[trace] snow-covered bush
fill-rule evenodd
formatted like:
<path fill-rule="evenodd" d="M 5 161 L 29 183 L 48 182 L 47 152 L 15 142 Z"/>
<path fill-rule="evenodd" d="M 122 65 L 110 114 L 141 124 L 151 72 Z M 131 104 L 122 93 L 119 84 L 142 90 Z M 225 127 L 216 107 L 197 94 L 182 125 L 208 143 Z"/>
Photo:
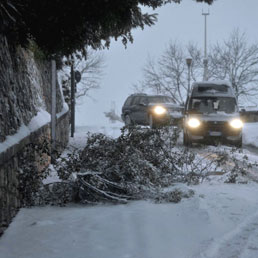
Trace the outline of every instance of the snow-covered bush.
<path fill-rule="evenodd" d="M 170 202 L 177 203 L 181 201 L 183 197 L 184 198 L 189 198 L 193 196 L 194 195 L 194 191 L 190 189 L 185 189 L 183 190 L 181 189 L 176 188 L 172 190 L 167 192 L 161 193 L 155 197 L 155 202 L 158 203 Z"/>
<path fill-rule="evenodd" d="M 62 205 L 68 202 L 74 201 L 78 201 L 86 203 L 91 203 L 111 201 L 117 203 L 125 203 L 131 199 L 151 199 L 158 203 L 167 202 L 178 202 L 183 198 L 187 198 L 192 196 L 193 192 L 188 189 L 170 189 L 171 185 L 179 183 L 184 183 L 184 185 L 197 184 L 205 179 L 209 180 L 209 176 L 218 175 L 222 175 L 225 183 L 235 183 L 239 177 L 245 175 L 245 170 L 249 165 L 248 160 L 244 157 L 239 157 L 238 150 L 228 148 L 224 150 L 221 148 L 214 148 L 211 146 L 195 149 L 194 148 L 188 149 L 176 144 L 179 134 L 177 129 L 167 127 L 162 129 L 153 129 L 137 127 L 124 127 L 120 136 L 115 139 L 100 133 L 88 134 L 86 146 L 83 150 L 75 149 L 67 154 L 62 156 L 56 160 L 55 168 L 62 182 L 52 183 L 43 186 L 36 197 L 38 204 L 55 204 Z M 165 187 L 169 187 L 170 191 L 164 191 Z"/>
<path fill-rule="evenodd" d="M 250 161 L 247 155 L 243 154 L 243 153 L 242 149 L 238 150 L 234 148 L 229 152 L 224 152 L 225 159 L 227 160 L 229 171 L 226 176 L 225 183 L 247 183 L 246 179 L 249 177 L 250 178 L 252 177 L 250 173 L 249 173 L 254 167 L 257 171 L 258 164 L 255 162 Z"/>
<path fill-rule="evenodd" d="M 41 184 L 36 197 L 34 200 L 34 205 L 56 205 L 63 206 L 68 203 L 73 202 L 76 200 L 76 193 L 77 189 L 74 187 L 74 183 L 72 182 L 65 181 L 63 182 L 57 182 L 44 185 Z"/>
<path fill-rule="evenodd" d="M 77 189 L 77 199 L 87 203 L 110 200 L 117 202 L 125 202 L 129 199 L 151 198 L 155 198 L 161 195 L 161 189 L 170 185 L 175 182 L 184 182 L 193 180 L 182 171 L 186 164 L 191 164 L 195 155 L 183 149 L 174 148 L 179 135 L 178 129 L 170 128 L 165 128 L 157 130 L 151 130 L 146 128 L 135 127 L 131 128 L 123 127 L 121 136 L 116 139 L 107 136 L 103 134 L 96 134 L 88 135 L 87 143 L 83 151 L 74 151 L 64 158 L 60 158 L 56 166 L 57 171 L 60 177 L 64 180 L 73 181 Z M 170 199 L 162 195 L 160 198 L 165 199 Z M 174 198 L 175 202 L 178 199 Z"/>

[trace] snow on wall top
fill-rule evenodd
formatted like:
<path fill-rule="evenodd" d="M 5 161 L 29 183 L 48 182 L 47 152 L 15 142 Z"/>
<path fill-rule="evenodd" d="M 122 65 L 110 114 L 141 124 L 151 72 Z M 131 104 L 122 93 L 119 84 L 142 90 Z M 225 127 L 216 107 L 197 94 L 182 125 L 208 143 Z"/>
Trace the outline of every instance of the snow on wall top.
<path fill-rule="evenodd" d="M 26 137 L 41 127 L 50 122 L 50 115 L 47 111 L 43 110 L 40 110 L 35 117 L 32 118 L 30 122 L 27 126 L 23 124 L 21 126 L 15 134 L 11 136 L 7 136 L 5 141 L 1 143 L 0 144 L 0 153 L 4 152 L 9 148 L 14 145 L 19 143 L 22 139 Z"/>

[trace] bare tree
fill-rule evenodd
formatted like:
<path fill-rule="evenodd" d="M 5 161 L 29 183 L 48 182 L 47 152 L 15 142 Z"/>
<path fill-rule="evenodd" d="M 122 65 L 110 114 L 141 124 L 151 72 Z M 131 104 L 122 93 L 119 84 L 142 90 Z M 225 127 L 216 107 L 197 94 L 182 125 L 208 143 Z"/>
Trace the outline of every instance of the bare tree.
<path fill-rule="evenodd" d="M 86 53 L 86 60 L 82 55 L 78 53 L 73 56 L 74 62 L 74 70 L 81 72 L 81 82 L 77 83 L 76 92 L 75 96 L 77 101 L 81 99 L 85 96 L 90 97 L 89 92 L 95 89 L 100 88 L 100 82 L 102 78 L 103 74 L 104 64 L 104 59 L 103 55 L 97 53 L 96 51 L 87 49 Z M 66 65 L 63 69 L 62 84 L 65 94 L 69 99 L 70 93 L 70 60 L 65 60 Z"/>
<path fill-rule="evenodd" d="M 191 66 L 190 68 L 191 80 L 194 81 L 199 81 L 203 76 L 203 68 L 204 70 L 203 63 L 203 57 L 201 49 L 195 44 L 193 42 L 189 42 L 187 46 L 186 47 L 186 52 L 189 58 L 190 57 L 192 60 Z M 209 74 L 206 75 L 209 77 Z"/>
<path fill-rule="evenodd" d="M 184 52 L 181 46 L 176 42 L 170 42 L 169 46 L 165 51 L 158 63 L 160 72 L 164 82 L 166 86 L 166 91 L 170 92 L 170 94 L 174 99 L 176 101 L 183 104 L 185 92 L 187 90 L 186 77 L 185 70 L 186 72 L 186 66 Z"/>
<path fill-rule="evenodd" d="M 254 44 L 248 45 L 244 32 L 241 34 L 237 28 L 222 44 L 218 43 L 210 48 L 208 56 L 208 70 L 207 74 L 208 80 L 226 80 L 230 82 L 236 93 L 237 98 L 246 96 L 247 97 L 258 95 L 258 44 Z M 187 74 L 186 57 L 192 57 L 191 74 L 191 81 L 198 81 L 202 80 L 203 70 L 203 57 L 202 52 L 197 45 L 190 43 L 185 47 L 177 42 L 171 42 L 157 62 L 149 57 L 144 68 L 144 80 L 133 86 L 138 91 L 144 92 L 148 89 L 158 94 L 165 94 L 169 95 L 178 103 L 183 103 L 186 96 L 187 88 Z"/>
<path fill-rule="evenodd" d="M 191 75 L 193 80 L 197 80 L 199 76 L 201 65 L 202 67 L 201 58 L 201 53 L 199 49 L 193 43 L 189 43 L 185 50 L 182 45 L 176 42 L 171 41 L 160 58 L 156 62 L 149 57 L 143 71 L 144 71 L 144 80 L 135 85 L 134 84 L 134 89 L 142 92 L 147 90 L 145 89 L 150 89 L 157 94 L 165 94 L 169 95 L 173 98 L 176 103 L 180 104 L 184 103 L 185 98 L 187 91 L 187 72 L 186 57 L 190 56 L 193 60 L 191 68 Z"/>
<path fill-rule="evenodd" d="M 253 96 L 258 95 L 258 45 L 254 44 L 248 45 L 245 34 L 244 33 L 240 33 L 238 29 L 235 29 L 227 40 L 224 41 L 223 44 L 217 44 L 213 47 L 209 57 L 209 70 L 211 71 L 213 79 L 219 79 L 226 80 L 230 81 L 235 91 L 237 98 L 244 96 Z"/>

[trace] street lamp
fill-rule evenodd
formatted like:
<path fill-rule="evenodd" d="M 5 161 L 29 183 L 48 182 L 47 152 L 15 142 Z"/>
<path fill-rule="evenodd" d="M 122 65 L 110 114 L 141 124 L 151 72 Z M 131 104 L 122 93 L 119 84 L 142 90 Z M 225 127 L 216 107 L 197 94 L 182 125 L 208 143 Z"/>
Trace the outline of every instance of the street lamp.
<path fill-rule="evenodd" d="M 186 58 L 186 61 L 188 69 L 188 85 L 187 92 L 187 96 L 189 96 L 190 92 L 190 70 L 192 62 L 192 59 L 190 58 Z"/>
<path fill-rule="evenodd" d="M 77 90 L 77 83 L 79 83 L 81 79 L 81 74 L 78 70 L 74 70 L 74 60 L 72 56 L 71 63 L 71 98 L 71 137 L 74 137 L 75 127 L 75 94 Z"/>
<path fill-rule="evenodd" d="M 207 81 L 207 71 L 208 67 L 207 50 L 207 15 L 211 14 L 209 12 L 209 11 L 205 13 L 205 12 L 202 11 L 202 15 L 204 16 L 204 59 L 203 61 L 204 67 L 203 80 L 206 81 Z"/>

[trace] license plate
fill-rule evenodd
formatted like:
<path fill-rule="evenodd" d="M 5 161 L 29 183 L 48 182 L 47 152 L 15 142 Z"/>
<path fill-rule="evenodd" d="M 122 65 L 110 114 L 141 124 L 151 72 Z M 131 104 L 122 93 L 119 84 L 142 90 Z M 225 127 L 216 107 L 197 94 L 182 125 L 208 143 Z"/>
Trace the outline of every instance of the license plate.
<path fill-rule="evenodd" d="M 213 136 L 220 136 L 223 134 L 220 132 L 212 131 L 208 133 L 210 134 L 208 135 Z"/>

